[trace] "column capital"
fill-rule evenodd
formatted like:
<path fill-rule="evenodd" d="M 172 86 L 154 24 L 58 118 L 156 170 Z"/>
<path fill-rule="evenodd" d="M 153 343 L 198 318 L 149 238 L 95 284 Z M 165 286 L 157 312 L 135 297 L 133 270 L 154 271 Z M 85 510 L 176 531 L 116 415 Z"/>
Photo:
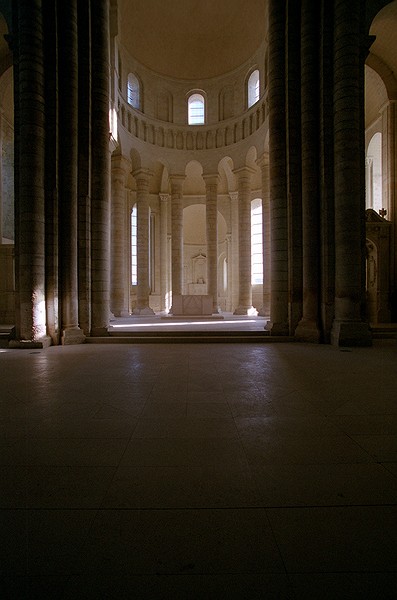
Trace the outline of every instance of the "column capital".
<path fill-rule="evenodd" d="M 257 165 L 257 166 L 261 168 L 262 169 L 269 166 L 269 152 L 265 152 L 255 161 Z"/>
<path fill-rule="evenodd" d="M 151 170 L 143 168 L 135 169 L 132 173 L 133 177 L 138 181 L 139 180 L 146 180 L 149 182 L 150 179 L 154 174 Z"/>
<path fill-rule="evenodd" d="M 167 202 L 169 200 L 170 196 L 170 194 L 168 193 L 159 193 L 159 197 L 161 202 Z"/>
<path fill-rule="evenodd" d="M 171 184 L 176 183 L 183 183 L 186 177 L 184 174 L 170 174 L 169 177 Z"/>
<path fill-rule="evenodd" d="M 255 174 L 255 169 L 251 167 L 247 166 L 243 166 L 233 170 L 233 172 L 237 177 L 242 179 L 246 178 L 250 179 L 253 174 Z"/>
<path fill-rule="evenodd" d="M 238 199 L 238 191 L 232 191 L 234 192 L 229 192 L 229 196 L 232 201 L 236 202 Z"/>
<path fill-rule="evenodd" d="M 119 154 L 114 155 L 114 153 L 111 157 L 111 172 L 113 173 L 114 170 L 120 170 L 124 172 L 130 172 L 131 166 L 131 162 L 125 157 Z"/>
<path fill-rule="evenodd" d="M 206 185 L 218 185 L 220 180 L 220 177 L 218 173 L 213 173 L 215 174 L 203 174 L 202 177 L 204 180 Z"/>

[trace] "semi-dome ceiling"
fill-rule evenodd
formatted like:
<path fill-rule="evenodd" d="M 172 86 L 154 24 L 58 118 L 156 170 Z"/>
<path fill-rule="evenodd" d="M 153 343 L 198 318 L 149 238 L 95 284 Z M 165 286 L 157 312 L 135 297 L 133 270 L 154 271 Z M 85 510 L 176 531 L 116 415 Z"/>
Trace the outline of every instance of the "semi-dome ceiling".
<path fill-rule="evenodd" d="M 119 9 L 120 39 L 121 43 L 135 59 L 158 74 L 181 79 L 203 79 L 215 77 L 231 71 L 245 62 L 255 53 L 265 36 L 265 10 L 268 0 L 135 0 L 118 0 Z"/>

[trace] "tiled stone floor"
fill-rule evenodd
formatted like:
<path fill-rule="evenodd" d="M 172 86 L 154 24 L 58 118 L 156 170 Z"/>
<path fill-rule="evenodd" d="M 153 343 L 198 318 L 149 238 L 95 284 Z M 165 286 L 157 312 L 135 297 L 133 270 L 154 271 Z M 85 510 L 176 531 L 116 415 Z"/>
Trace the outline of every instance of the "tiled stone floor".
<path fill-rule="evenodd" d="M 302 344 L 81 345 L 35 350 L 0 350 L 1 488 L 0 598 L 5 599 L 220 599 L 397 600 L 397 343 L 376 342 L 373 348 L 344 349 Z"/>

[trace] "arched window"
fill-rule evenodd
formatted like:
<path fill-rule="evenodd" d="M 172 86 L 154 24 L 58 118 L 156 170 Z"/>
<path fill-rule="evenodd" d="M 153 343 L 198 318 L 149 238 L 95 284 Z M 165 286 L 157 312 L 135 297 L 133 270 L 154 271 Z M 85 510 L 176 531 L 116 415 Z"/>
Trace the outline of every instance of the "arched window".
<path fill-rule="evenodd" d="M 141 106 L 141 95 L 140 84 L 138 79 L 135 74 L 131 73 L 128 75 L 127 90 L 127 100 L 130 105 L 139 110 Z"/>
<path fill-rule="evenodd" d="M 252 72 L 248 80 L 247 87 L 248 109 L 252 106 L 259 100 L 260 94 L 260 87 L 259 70 L 257 69 Z"/>
<path fill-rule="evenodd" d="M 131 214 L 131 285 L 137 285 L 138 281 L 137 280 L 137 205 L 135 204 L 132 209 Z"/>
<path fill-rule="evenodd" d="M 194 93 L 189 97 L 188 102 L 188 125 L 195 125 L 204 124 L 205 120 L 205 101 L 204 96 L 198 93 Z"/>
<path fill-rule="evenodd" d="M 263 248 L 262 225 L 262 199 L 256 199 L 251 202 L 251 281 L 252 285 L 263 284 Z"/>
<path fill-rule="evenodd" d="M 382 176 L 382 134 L 378 132 L 373 135 L 368 146 L 366 161 L 366 208 L 371 208 L 377 212 L 388 207 L 383 207 Z"/>

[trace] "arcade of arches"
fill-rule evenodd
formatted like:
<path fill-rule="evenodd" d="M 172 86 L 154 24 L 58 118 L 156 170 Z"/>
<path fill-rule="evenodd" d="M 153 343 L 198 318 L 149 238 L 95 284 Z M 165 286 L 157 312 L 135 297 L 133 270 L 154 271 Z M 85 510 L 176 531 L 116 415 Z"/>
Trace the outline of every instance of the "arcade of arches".
<path fill-rule="evenodd" d="M 186 0 L 179 13 L 154 0 L 139 3 L 116 0 L 64 3 L 22 0 L 16 3 L 0 1 L 0 145 L 1 149 L 0 248 L 0 323 L 15 325 L 13 346 L 26 347 L 83 342 L 87 336 L 106 336 L 110 317 L 175 311 L 175 299 L 180 296 L 209 296 L 213 313 L 263 314 L 269 335 L 294 336 L 296 340 L 351 345 L 370 345 L 372 324 L 397 321 L 397 118 L 396 111 L 397 91 L 397 1 L 323 0 L 317 3 L 250 0 L 251 12 L 243 0 L 198 3 Z"/>

